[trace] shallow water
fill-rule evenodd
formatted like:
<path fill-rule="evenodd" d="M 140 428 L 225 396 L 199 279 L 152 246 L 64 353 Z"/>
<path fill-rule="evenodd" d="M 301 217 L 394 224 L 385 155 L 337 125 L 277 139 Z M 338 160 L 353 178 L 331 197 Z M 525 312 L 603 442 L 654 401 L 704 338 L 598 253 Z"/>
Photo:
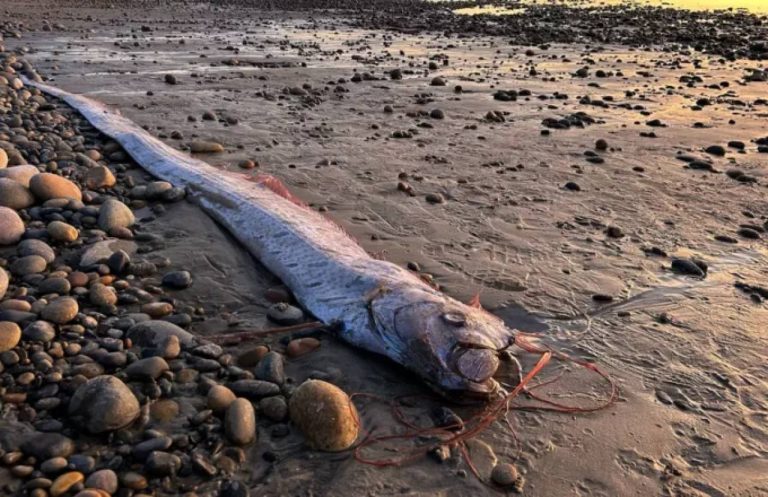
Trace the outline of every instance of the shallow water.
<path fill-rule="evenodd" d="M 519 2 L 523 4 L 548 5 L 573 5 L 587 7 L 612 6 L 617 5 L 640 6 L 656 6 L 699 11 L 708 10 L 744 10 L 757 14 L 768 14 L 768 1 L 764 0 L 582 0 L 578 1 L 558 0 L 533 0 Z M 525 9 L 512 6 L 501 6 L 488 5 L 464 8 L 455 10 L 456 13 L 466 15 L 490 14 L 499 15 L 512 15 L 521 13 Z"/>

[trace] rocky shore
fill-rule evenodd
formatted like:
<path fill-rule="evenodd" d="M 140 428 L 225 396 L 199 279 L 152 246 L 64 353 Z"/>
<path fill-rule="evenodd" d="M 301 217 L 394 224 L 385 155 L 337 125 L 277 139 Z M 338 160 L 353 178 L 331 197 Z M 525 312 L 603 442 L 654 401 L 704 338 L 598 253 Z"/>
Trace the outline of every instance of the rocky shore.
<path fill-rule="evenodd" d="M 0 462 L 12 477 L 1 485 L 7 495 L 96 497 L 165 494 L 247 496 L 250 489 L 232 476 L 248 460 L 242 448 L 255 444 L 259 426 L 266 437 L 285 437 L 289 433 L 289 401 L 296 386 L 284 371 L 284 349 L 294 358 L 313 351 L 321 342 L 309 336 L 290 341 L 279 351 L 260 345 L 233 355 L 214 342 L 202 340 L 185 330 L 194 321 L 206 320 L 204 309 L 176 296 L 197 283 L 193 271 L 175 268 L 173 260 L 153 254 L 165 245 L 163 237 L 145 226 L 165 213 L 167 204 L 184 200 L 185 192 L 166 182 L 148 179 L 115 142 L 106 139 L 69 108 L 22 84 L 19 73 L 35 76 L 29 65 L 12 53 L 0 52 L 0 415 Z M 326 450 L 344 450 L 357 440 L 358 424 L 345 393 L 318 379 L 301 385 L 290 404 L 292 422 L 303 428 L 308 442 Z M 267 314 L 283 325 L 303 322 L 304 313 L 290 304 L 290 294 L 277 287 L 268 294 L 274 304 Z M 276 456 L 266 451 L 261 457 L 274 460 Z"/>

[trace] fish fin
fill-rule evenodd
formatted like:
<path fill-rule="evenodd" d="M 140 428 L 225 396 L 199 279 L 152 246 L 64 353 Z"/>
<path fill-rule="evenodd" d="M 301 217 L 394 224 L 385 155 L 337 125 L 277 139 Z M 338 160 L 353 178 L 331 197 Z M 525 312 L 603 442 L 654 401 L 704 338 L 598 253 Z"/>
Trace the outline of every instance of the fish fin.
<path fill-rule="evenodd" d="M 267 188 L 276 194 L 288 200 L 297 205 L 308 208 L 308 206 L 297 197 L 291 193 L 282 181 L 273 175 L 265 174 L 258 174 L 252 177 L 252 181 L 253 181 Z"/>
<path fill-rule="evenodd" d="M 482 309 L 482 306 L 480 302 L 480 294 L 478 291 L 467 304 L 468 306 L 473 307 L 478 309 Z"/>

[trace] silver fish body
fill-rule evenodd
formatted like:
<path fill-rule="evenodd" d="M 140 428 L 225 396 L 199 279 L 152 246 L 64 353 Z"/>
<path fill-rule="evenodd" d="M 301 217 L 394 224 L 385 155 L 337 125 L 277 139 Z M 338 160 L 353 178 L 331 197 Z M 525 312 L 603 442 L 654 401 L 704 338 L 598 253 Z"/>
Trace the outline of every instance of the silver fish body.
<path fill-rule="evenodd" d="M 222 171 L 166 145 L 117 112 L 87 97 L 76 95 L 42 83 L 24 80 L 28 84 L 64 101 L 78 111 L 96 128 L 122 145 L 135 161 L 153 175 L 187 189 L 204 210 L 226 228 L 265 266 L 290 288 L 298 302 L 323 322 L 339 324 L 339 336 L 352 345 L 386 356 L 417 374 L 439 391 L 485 396 L 495 393 L 499 385 L 492 378 L 498 366 L 497 350 L 509 345 L 513 334 L 498 317 L 450 298 L 430 287 L 409 271 L 389 262 L 374 259 L 336 225 L 320 214 L 277 194 L 265 185 L 248 180 L 244 175 Z"/>

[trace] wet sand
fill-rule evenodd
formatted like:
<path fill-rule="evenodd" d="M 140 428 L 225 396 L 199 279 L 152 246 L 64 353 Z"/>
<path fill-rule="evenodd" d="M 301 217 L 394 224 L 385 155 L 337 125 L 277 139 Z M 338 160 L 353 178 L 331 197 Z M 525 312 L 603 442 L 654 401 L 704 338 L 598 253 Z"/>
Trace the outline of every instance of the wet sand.
<path fill-rule="evenodd" d="M 276 175 L 311 206 L 324 209 L 368 251 L 400 264 L 414 263 L 450 295 L 466 301 L 478 292 L 485 307 L 501 314 L 518 305 L 535 315 L 511 324 L 540 326 L 551 345 L 599 361 L 621 385 L 621 401 L 607 410 L 585 416 L 515 411 L 509 416 L 521 443 L 519 455 L 511 430 L 500 422 L 481 437 L 499 459 L 513 459 L 526 476 L 525 495 L 611 495 L 758 496 L 767 494 L 766 308 L 758 292 L 744 292 L 733 284 L 765 285 L 768 257 L 765 246 L 767 156 L 756 141 L 766 136 L 766 81 L 744 81 L 762 62 L 695 53 L 639 50 L 618 45 L 553 44 L 547 47 L 510 45 L 503 36 L 448 37 L 430 31 L 408 34 L 359 28 L 342 16 L 191 7 L 194 16 L 177 19 L 169 10 L 50 9 L 48 17 L 56 26 L 45 32 L 35 11 L 12 9 L 32 29 L 19 40 L 5 39 L 6 48 L 30 47 L 26 58 L 56 86 L 103 100 L 177 147 L 197 137 L 220 141 L 227 151 L 202 158 L 234 171 L 243 158 L 257 161 L 257 171 Z M 263 437 L 239 475 L 255 495 L 494 495 L 458 462 L 443 465 L 428 459 L 400 468 L 379 469 L 360 465 L 348 456 L 308 452 L 296 434 L 278 441 Z M 160 218 L 158 228 L 183 234 L 168 249 L 181 266 L 198 268 L 206 282 L 188 291 L 214 318 L 192 325 L 200 336 L 265 326 L 263 290 L 274 283 L 233 241 L 192 206 L 180 204 Z M 348 392 L 372 392 L 387 398 L 427 389 L 395 367 L 328 339 L 318 351 L 289 363 L 289 374 L 299 380 L 321 371 Z M 575 371 L 547 390 L 562 401 L 593 400 L 601 390 L 601 384 Z M 363 426 L 387 430 L 395 428 L 386 407 L 362 401 Z M 670 271 L 675 257 L 701 257 L 709 266 L 705 279 Z M 582 112 L 589 117 L 583 128 L 553 129 L 542 125 L 545 118 L 561 119 Z M 493 99 L 499 90 L 518 92 L 515 101 Z M 266 449 L 279 455 L 274 465 L 258 458 Z M 712 145 L 724 146 L 725 156 L 705 152 Z M 174 74 L 180 84 L 167 85 L 164 75 Z M 598 139 L 607 140 L 607 150 L 594 150 Z M 400 68 L 403 79 L 391 79 L 390 70 Z M 679 156 L 695 155 L 694 169 Z M 217 120 L 201 120 L 205 111 L 215 112 Z M 439 193 L 441 204 L 426 200 Z M 444 118 L 429 117 L 438 108 Z"/>

